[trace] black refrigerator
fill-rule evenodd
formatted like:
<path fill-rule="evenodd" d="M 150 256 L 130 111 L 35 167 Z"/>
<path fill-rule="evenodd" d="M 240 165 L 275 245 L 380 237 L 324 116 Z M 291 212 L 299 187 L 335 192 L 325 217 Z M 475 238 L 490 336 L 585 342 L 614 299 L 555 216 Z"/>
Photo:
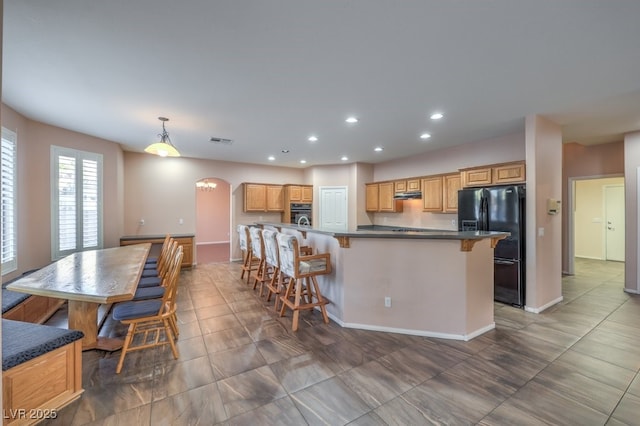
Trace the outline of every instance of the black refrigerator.
<path fill-rule="evenodd" d="M 478 230 L 510 232 L 511 236 L 499 241 L 494 250 L 494 300 L 520 307 L 525 305 L 525 187 L 521 185 L 492 187 L 463 189 L 458 192 L 458 227 L 459 231 L 470 230 Z"/>

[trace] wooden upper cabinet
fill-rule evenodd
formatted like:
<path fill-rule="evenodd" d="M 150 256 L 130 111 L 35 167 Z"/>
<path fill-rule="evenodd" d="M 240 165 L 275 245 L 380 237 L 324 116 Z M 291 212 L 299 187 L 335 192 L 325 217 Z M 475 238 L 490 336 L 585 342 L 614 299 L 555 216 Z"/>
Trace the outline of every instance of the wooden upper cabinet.
<path fill-rule="evenodd" d="M 422 190 L 423 211 L 432 212 L 443 212 L 443 176 L 432 176 L 430 177 L 421 178 Z"/>
<path fill-rule="evenodd" d="M 300 186 L 296 185 L 289 185 L 287 186 L 288 192 L 288 197 L 287 197 L 289 202 L 301 202 L 302 198 L 302 191 Z"/>
<path fill-rule="evenodd" d="M 281 185 L 246 183 L 244 185 L 244 212 L 282 212 L 284 209 L 284 203 L 283 186 Z"/>
<path fill-rule="evenodd" d="M 406 182 L 406 191 L 409 192 L 420 191 L 421 189 L 421 180 L 419 179 L 408 179 Z"/>
<path fill-rule="evenodd" d="M 498 185 L 512 183 L 521 183 L 525 182 L 525 162 L 514 162 L 480 167 L 461 170 L 462 184 L 465 187 L 483 186 Z"/>
<path fill-rule="evenodd" d="M 267 210 L 266 203 L 266 186 L 262 184 L 244 183 L 244 212 L 263 212 Z"/>
<path fill-rule="evenodd" d="M 403 205 L 401 200 L 395 200 L 394 197 L 395 193 L 394 182 L 383 182 L 381 183 L 376 183 L 366 184 L 366 211 L 371 212 L 403 212 Z"/>
<path fill-rule="evenodd" d="M 492 184 L 492 170 L 489 166 L 485 168 L 469 169 L 461 171 L 465 187 L 476 186 L 483 186 Z"/>
<path fill-rule="evenodd" d="M 266 210 L 269 211 L 280 212 L 284 211 L 284 193 L 282 185 L 266 185 Z"/>
<path fill-rule="evenodd" d="M 379 186 L 376 182 L 372 184 L 366 184 L 366 211 L 371 212 L 377 212 L 379 209 Z"/>
<path fill-rule="evenodd" d="M 411 179 L 394 181 L 394 193 L 412 192 L 421 191 L 421 182 L 419 178 Z"/>
<path fill-rule="evenodd" d="M 493 173 L 492 178 L 494 184 L 498 184 L 517 183 L 525 181 L 525 167 L 524 163 L 512 163 L 493 167 L 492 169 Z"/>
<path fill-rule="evenodd" d="M 395 211 L 394 195 L 395 195 L 393 182 L 385 182 L 379 184 L 379 211 L 391 212 Z"/>
<path fill-rule="evenodd" d="M 309 185 L 305 185 L 301 186 L 301 202 L 304 203 L 312 203 L 313 201 L 313 186 Z"/>
<path fill-rule="evenodd" d="M 406 192 L 407 190 L 407 181 L 405 180 L 401 180 L 399 181 L 395 181 L 394 184 L 394 191 L 395 193 L 399 193 Z"/>
<path fill-rule="evenodd" d="M 443 212 L 448 213 L 456 213 L 458 209 L 458 192 L 461 188 L 461 176 L 459 172 L 454 174 L 448 174 L 443 177 L 444 188 L 443 197 Z"/>

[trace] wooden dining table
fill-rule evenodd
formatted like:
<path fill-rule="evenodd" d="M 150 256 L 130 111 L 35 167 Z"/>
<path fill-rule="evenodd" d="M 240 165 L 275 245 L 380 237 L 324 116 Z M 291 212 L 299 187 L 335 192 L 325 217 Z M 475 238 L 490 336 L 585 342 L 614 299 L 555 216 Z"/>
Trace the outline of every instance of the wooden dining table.
<path fill-rule="evenodd" d="M 83 350 L 96 349 L 115 351 L 122 347 L 123 340 L 99 336 L 98 309 L 102 306 L 133 299 L 151 244 L 144 243 L 133 245 L 73 253 L 39 270 L 8 285 L 7 289 L 18 292 L 68 300 L 68 328 L 84 332 Z"/>

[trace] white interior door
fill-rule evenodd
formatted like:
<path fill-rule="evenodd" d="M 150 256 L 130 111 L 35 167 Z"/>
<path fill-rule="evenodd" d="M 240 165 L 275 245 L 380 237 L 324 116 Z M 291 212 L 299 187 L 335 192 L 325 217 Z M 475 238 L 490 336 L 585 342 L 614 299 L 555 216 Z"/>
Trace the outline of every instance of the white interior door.
<path fill-rule="evenodd" d="M 347 230 L 347 187 L 320 187 L 320 204 L 319 208 L 320 218 L 319 226 L 325 228 L 339 230 Z"/>
<path fill-rule="evenodd" d="M 625 261 L 625 226 L 624 203 L 624 186 L 617 185 L 615 186 L 605 186 L 605 212 L 606 260 L 621 261 Z"/>

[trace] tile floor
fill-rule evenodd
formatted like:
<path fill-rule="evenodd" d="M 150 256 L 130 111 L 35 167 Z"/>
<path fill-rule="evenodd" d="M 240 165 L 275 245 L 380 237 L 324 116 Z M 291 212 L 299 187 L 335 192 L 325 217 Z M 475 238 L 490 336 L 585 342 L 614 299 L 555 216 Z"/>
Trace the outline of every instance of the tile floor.
<path fill-rule="evenodd" d="M 144 351 L 128 355 L 122 374 L 114 374 L 119 352 L 88 351 L 83 354 L 83 383 L 85 391 L 81 399 L 60 411 L 50 425 L 270 425 L 341 424 L 366 425 L 478 424 L 485 425 L 639 425 L 640 417 L 640 297 L 623 293 L 623 265 L 619 263 L 577 260 L 577 275 L 563 278 L 564 302 L 538 315 L 496 303 L 496 329 L 468 342 L 454 341 L 340 328 L 337 324 L 323 325 L 319 313 L 305 313 L 298 333 L 290 332 L 290 315 L 281 319 L 251 288 L 239 280 L 239 264 L 231 263 L 206 264 L 182 273 L 179 292 L 180 360 L 174 361 L 168 348 Z M 126 331 L 118 324 L 107 322 L 102 333 L 120 336 Z"/>

